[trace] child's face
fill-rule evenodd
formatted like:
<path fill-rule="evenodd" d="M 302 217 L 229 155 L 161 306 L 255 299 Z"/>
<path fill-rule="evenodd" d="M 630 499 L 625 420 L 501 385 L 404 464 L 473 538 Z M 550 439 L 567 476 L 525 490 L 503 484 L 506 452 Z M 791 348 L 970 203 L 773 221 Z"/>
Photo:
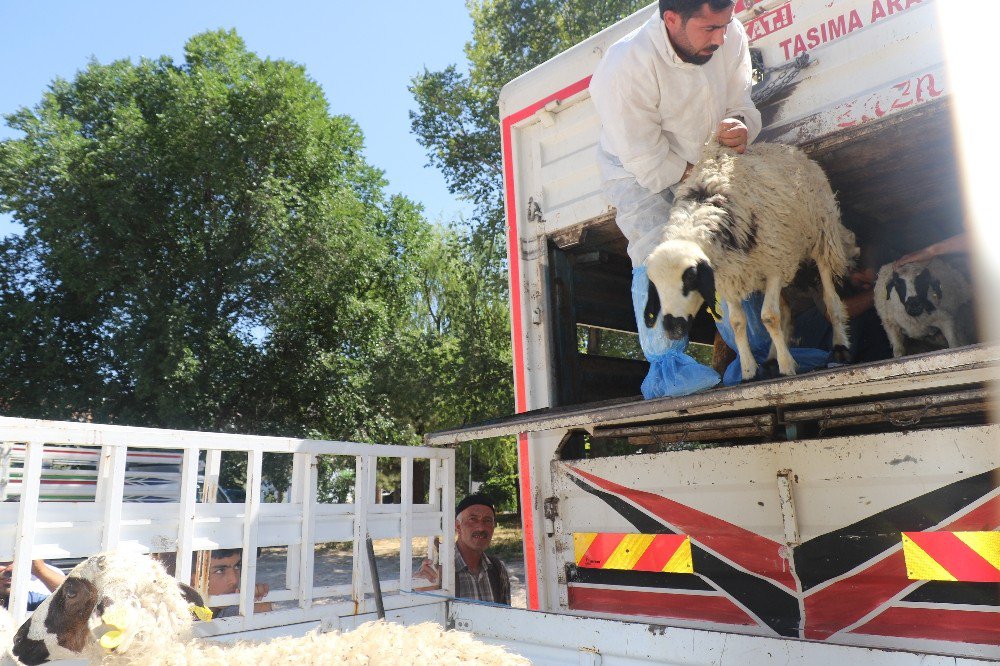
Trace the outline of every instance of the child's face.
<path fill-rule="evenodd" d="M 218 595 L 235 593 L 239 590 L 242 566 L 240 553 L 236 553 L 227 557 L 212 557 L 209 573 L 208 595 Z"/>

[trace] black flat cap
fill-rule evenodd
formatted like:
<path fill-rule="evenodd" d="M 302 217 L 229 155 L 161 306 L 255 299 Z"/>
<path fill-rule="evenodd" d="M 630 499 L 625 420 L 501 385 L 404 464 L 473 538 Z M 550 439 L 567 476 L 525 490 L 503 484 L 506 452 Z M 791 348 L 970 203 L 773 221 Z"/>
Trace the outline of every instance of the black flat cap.
<path fill-rule="evenodd" d="M 458 516 L 462 511 L 471 506 L 478 505 L 488 506 L 495 515 L 496 511 L 492 500 L 488 495 L 481 493 L 474 493 L 467 496 L 458 503 L 456 510 L 456 516 Z"/>

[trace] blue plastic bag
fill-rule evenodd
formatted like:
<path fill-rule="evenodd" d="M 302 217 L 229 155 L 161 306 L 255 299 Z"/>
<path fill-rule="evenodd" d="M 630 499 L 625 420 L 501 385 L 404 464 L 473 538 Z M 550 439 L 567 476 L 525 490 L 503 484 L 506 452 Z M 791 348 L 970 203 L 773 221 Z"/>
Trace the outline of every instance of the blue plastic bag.
<path fill-rule="evenodd" d="M 762 292 L 756 292 L 741 303 L 747 322 L 747 329 L 751 350 L 759 366 L 766 361 L 770 350 L 771 338 L 760 318 L 763 296 Z M 830 352 L 824 350 L 811 348 L 790 348 L 790 352 L 798 367 L 798 372 L 806 372 L 829 363 Z M 730 349 L 736 350 L 735 335 L 729 320 L 729 313 L 726 304 L 722 303 L 721 309 L 722 319 L 716 321 L 717 329 Z M 728 386 L 739 384 L 742 380 L 742 371 L 739 356 L 728 366 L 722 378 L 723 384 Z"/>
<path fill-rule="evenodd" d="M 703 365 L 684 353 L 689 339 L 672 340 L 668 338 L 662 325 L 662 314 L 657 317 L 656 323 L 651 329 L 645 326 L 643 318 L 648 292 L 649 283 L 645 265 L 633 269 L 632 298 L 638 328 L 640 344 L 645 355 L 650 364 L 650 369 L 641 387 L 643 398 L 674 397 L 692 394 L 713 387 L 719 383 L 721 377 L 711 368 Z"/>

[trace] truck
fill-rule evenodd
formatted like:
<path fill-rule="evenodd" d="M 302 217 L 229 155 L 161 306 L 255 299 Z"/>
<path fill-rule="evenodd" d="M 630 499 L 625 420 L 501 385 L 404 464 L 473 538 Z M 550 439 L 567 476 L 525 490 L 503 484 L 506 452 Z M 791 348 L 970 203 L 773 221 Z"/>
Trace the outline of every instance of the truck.
<path fill-rule="evenodd" d="M 646 362 L 625 350 L 635 335 L 625 243 L 601 190 L 594 152 L 600 127 L 588 93 L 589 77 L 609 46 L 656 12 L 652 4 L 519 77 L 501 90 L 500 111 L 509 253 L 515 416 L 427 435 L 421 448 L 0 418 L 0 441 L 18 445 L 18 502 L 0 502 L 0 561 L 15 561 L 10 608 L 23 618 L 30 559 L 83 557 L 111 548 L 175 555 L 180 580 L 193 576 L 191 554 L 222 548 L 243 548 L 242 591 L 268 579 L 275 610 L 258 614 L 246 592 L 210 598 L 211 605 L 237 604 L 241 613 L 199 627 L 205 639 L 221 641 L 350 628 L 375 617 L 377 576 L 387 618 L 401 622 L 435 621 L 507 647 L 539 664 L 975 664 L 1000 659 L 1000 448 L 994 408 L 999 347 L 986 343 L 651 400 L 638 397 Z M 798 144 L 825 168 L 850 224 L 867 224 L 908 250 L 964 230 L 966 220 L 952 91 L 935 0 L 738 0 L 737 17 L 746 27 L 759 71 L 755 98 L 764 118 L 763 140 Z M 440 548 L 443 585 L 437 590 L 417 590 L 411 573 L 437 540 L 454 541 L 455 444 L 496 436 L 512 436 L 518 451 L 527 609 L 455 600 L 453 549 Z M 98 460 L 93 499 L 40 501 L 46 449 L 85 449 Z M 176 495 L 161 503 L 127 501 L 126 462 L 131 450 L 168 452 L 181 460 Z M 243 502 L 217 503 L 216 490 L 222 456 L 245 457 L 248 483 Z M 318 467 L 329 456 L 355 471 L 350 494 L 341 502 L 319 496 Z M 281 503 L 262 494 L 263 456 L 291 456 L 291 486 Z M 317 577 L 318 564 L 336 547 L 350 554 L 344 578 L 333 582 Z M 382 503 L 375 477 L 386 464 L 400 471 L 399 502 Z M 399 543 L 373 570 L 364 547 L 368 536 Z M 705 319 L 693 327 L 693 342 L 711 342 L 713 325 Z"/>
<path fill-rule="evenodd" d="M 632 267 L 601 185 L 595 155 L 601 125 L 588 91 L 590 77 L 607 48 L 658 11 L 651 5 L 505 85 L 500 97 L 517 416 L 431 435 L 425 441 L 436 446 L 495 436 L 517 437 L 529 606 L 546 612 L 871 649 L 865 660 L 893 660 L 902 652 L 1000 659 L 1000 556 L 994 547 L 970 546 L 962 538 L 996 541 L 1000 520 L 1000 434 L 993 411 L 998 350 L 993 344 L 977 344 L 710 390 L 685 397 L 642 400 L 638 390 L 648 366 L 640 356 L 617 353 L 637 331 L 630 294 Z M 754 97 L 765 125 L 759 140 L 797 145 L 824 168 L 837 195 L 846 226 L 903 254 L 966 230 L 954 101 L 936 1 L 928 0 L 740 0 L 735 11 L 747 30 L 755 67 Z M 663 572 L 672 547 L 687 538 L 694 573 Z M 691 341 L 712 344 L 715 325 L 706 314 L 693 327 Z M 694 650 L 693 662 L 713 662 L 717 653 Z M 976 294 L 984 305 L 990 297 L 983 279 Z"/>

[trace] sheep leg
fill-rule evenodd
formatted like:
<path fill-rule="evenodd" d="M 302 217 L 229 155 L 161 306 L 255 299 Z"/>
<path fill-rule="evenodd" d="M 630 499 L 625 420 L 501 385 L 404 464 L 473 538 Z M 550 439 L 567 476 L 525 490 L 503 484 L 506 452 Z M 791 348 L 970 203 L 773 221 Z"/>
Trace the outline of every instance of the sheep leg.
<path fill-rule="evenodd" d="M 905 338 L 902 332 L 901 328 L 890 322 L 883 322 L 883 327 L 886 333 L 892 348 L 894 357 L 897 358 L 905 355 Z"/>
<path fill-rule="evenodd" d="M 780 307 L 782 332 L 785 341 L 790 343 L 794 331 L 793 326 L 793 320 L 790 305 L 782 292 L 780 300 Z M 777 354 L 777 349 L 772 339 L 767 360 L 776 362 Z"/>
<path fill-rule="evenodd" d="M 940 331 L 944 336 L 947 342 L 948 348 L 954 348 L 966 345 L 964 337 L 959 331 L 953 318 L 946 316 L 939 326 Z"/>
<path fill-rule="evenodd" d="M 772 276 L 767 279 L 761 313 L 761 320 L 771 337 L 772 344 L 777 360 L 780 374 L 786 376 L 796 374 L 796 364 L 788 348 L 787 326 L 783 326 L 783 314 L 788 317 L 788 308 L 782 313 L 781 292 L 781 278 L 776 276 Z"/>
<path fill-rule="evenodd" d="M 832 272 L 829 266 L 822 260 L 817 260 L 816 262 L 822 285 L 824 302 L 827 309 L 828 318 L 832 324 L 833 359 L 839 363 L 851 363 L 849 341 L 847 331 L 847 313 L 842 301 L 836 291 Z"/>
<path fill-rule="evenodd" d="M 747 330 L 747 323 L 742 304 L 738 301 L 734 302 L 727 299 L 726 303 L 729 315 L 729 319 L 733 330 L 741 367 L 743 381 L 752 381 L 757 374 L 758 366 L 750 347 Z"/>

